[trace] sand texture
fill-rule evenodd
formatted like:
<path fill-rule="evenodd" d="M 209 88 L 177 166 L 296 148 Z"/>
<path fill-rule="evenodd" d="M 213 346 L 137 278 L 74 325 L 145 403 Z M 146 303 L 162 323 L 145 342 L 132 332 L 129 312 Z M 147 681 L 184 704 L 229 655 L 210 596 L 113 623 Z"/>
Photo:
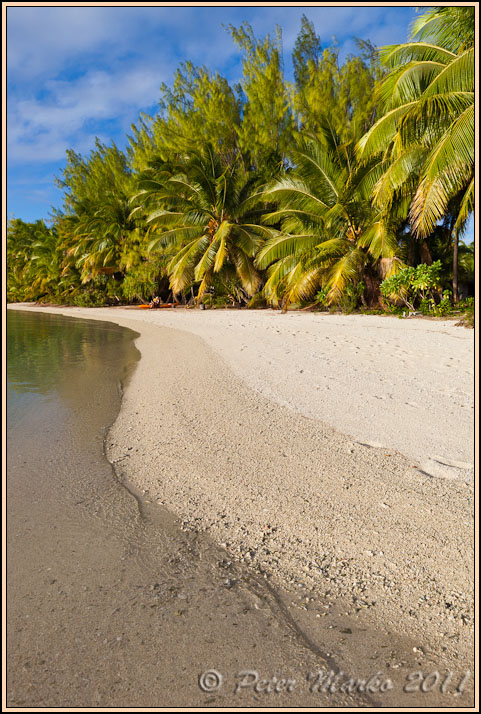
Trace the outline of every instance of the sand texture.
<path fill-rule="evenodd" d="M 339 316 L 305 313 L 164 310 L 92 309 L 60 309 L 65 314 L 113 321 L 141 333 L 135 344 L 143 355 L 127 387 L 119 418 L 110 432 L 109 455 L 151 499 L 167 506 L 182 518 L 185 529 L 204 530 L 234 554 L 295 587 L 301 583 L 343 604 L 349 616 L 367 618 L 415 638 L 422 653 L 431 652 L 437 663 L 454 659 L 469 664 L 473 603 L 473 333 L 446 321 L 404 320 L 371 316 Z"/>
<path fill-rule="evenodd" d="M 305 416 L 320 420 L 360 442 L 399 451 L 431 475 L 471 480 L 473 475 L 474 367 L 474 336 L 472 330 L 461 329 L 452 321 L 436 321 L 417 319 L 401 320 L 395 317 L 301 313 L 282 314 L 273 311 L 185 310 L 80 309 L 74 308 L 66 312 L 95 316 L 115 316 L 116 321 L 126 317 L 151 324 L 185 330 L 201 337 L 247 385 L 269 399 Z"/>

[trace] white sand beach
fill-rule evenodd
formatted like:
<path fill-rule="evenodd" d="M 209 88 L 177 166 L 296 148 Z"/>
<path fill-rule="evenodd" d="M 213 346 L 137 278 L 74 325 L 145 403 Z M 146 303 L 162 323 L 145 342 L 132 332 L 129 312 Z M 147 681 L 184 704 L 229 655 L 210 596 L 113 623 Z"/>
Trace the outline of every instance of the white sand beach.
<path fill-rule="evenodd" d="M 473 421 L 474 407 L 474 331 L 461 329 L 451 321 L 404 320 L 388 317 L 291 312 L 286 314 L 272 311 L 224 311 L 160 310 L 135 312 L 135 318 L 154 324 L 188 331 L 202 338 L 248 386 L 272 400 L 310 418 L 321 420 L 357 441 L 398 451 L 418 463 L 423 470 L 434 476 L 472 478 L 474 443 Z"/>
<path fill-rule="evenodd" d="M 424 648 L 467 664 L 470 658 L 473 606 L 473 534 L 474 346 L 473 331 L 454 326 L 454 322 L 370 316 L 261 311 L 138 310 L 129 308 L 47 308 L 14 306 L 115 322 L 141 333 L 135 344 L 143 355 L 126 389 L 120 415 L 109 435 L 109 456 L 152 501 L 162 503 L 183 519 L 184 528 L 204 530 L 235 555 L 295 586 L 301 581 L 344 603 L 351 616 L 366 617 L 413 637 Z"/>
<path fill-rule="evenodd" d="M 202 338 L 248 386 L 273 401 L 305 416 L 320 420 L 361 443 L 399 451 L 430 475 L 451 478 L 472 479 L 474 454 L 474 332 L 456 326 L 454 321 L 412 319 L 406 320 L 391 317 L 292 312 L 285 314 L 270 310 L 242 311 L 217 310 L 203 311 L 182 309 L 149 311 L 118 308 L 68 308 L 64 314 L 113 320 L 121 324 L 124 319 L 188 331 Z"/>

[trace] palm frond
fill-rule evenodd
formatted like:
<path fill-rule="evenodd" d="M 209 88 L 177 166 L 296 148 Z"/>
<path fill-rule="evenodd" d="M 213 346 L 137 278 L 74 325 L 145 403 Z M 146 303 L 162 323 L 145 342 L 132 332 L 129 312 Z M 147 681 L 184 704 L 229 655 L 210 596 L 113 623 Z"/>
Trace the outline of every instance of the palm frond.
<path fill-rule="evenodd" d="M 386 221 L 379 219 L 368 227 L 361 235 L 358 240 L 359 247 L 367 248 L 370 254 L 376 261 L 380 259 L 391 258 L 395 257 L 399 250 L 396 233 L 391 230 L 389 225 Z"/>
<path fill-rule="evenodd" d="M 214 237 L 204 251 L 199 261 L 195 266 L 194 275 L 195 280 L 201 280 L 206 272 L 210 271 L 216 260 L 216 254 L 221 242 L 221 238 L 215 235 Z"/>
<path fill-rule="evenodd" d="M 387 67 L 396 69 L 399 65 L 414 61 L 428 61 L 439 62 L 445 64 L 451 61 L 457 54 L 437 45 L 425 42 L 410 42 L 405 44 L 387 45 L 378 50 L 380 60 L 383 65 Z"/>
<path fill-rule="evenodd" d="M 319 241 L 319 235 L 313 234 L 290 234 L 280 233 L 266 243 L 257 255 L 255 263 L 258 268 L 263 269 L 267 268 L 272 262 L 281 260 L 288 256 L 302 255 L 313 250 Z"/>
<path fill-rule="evenodd" d="M 474 92 L 475 75 L 474 48 L 470 48 L 453 59 L 448 65 L 444 67 L 430 83 L 424 93 L 424 97 L 432 96 L 436 94 L 451 94 L 461 92 Z"/>
<path fill-rule="evenodd" d="M 399 123 L 406 115 L 416 107 L 418 101 L 412 101 L 391 110 L 380 119 L 371 128 L 361 139 L 358 143 L 356 149 L 360 160 L 379 153 L 385 151 L 395 134 Z"/>
<path fill-rule="evenodd" d="M 437 45 L 457 53 L 462 47 L 474 45 L 475 30 L 474 15 L 474 6 L 459 6 L 455 7 L 443 6 L 436 6 L 429 9 L 413 22 L 411 32 L 413 37 L 421 40 L 434 39 Z"/>
<path fill-rule="evenodd" d="M 475 196 L 474 192 L 475 188 L 474 177 L 473 177 L 467 188 L 461 201 L 457 219 L 454 226 L 454 233 L 461 233 L 468 221 L 468 220 L 474 209 L 474 202 Z"/>
<path fill-rule="evenodd" d="M 180 242 L 191 239 L 199 235 L 199 230 L 198 226 L 186 226 L 182 225 L 175 228 L 161 233 L 153 237 L 148 246 L 148 252 L 151 252 L 163 247 L 174 245 Z"/>
<path fill-rule="evenodd" d="M 329 290 L 328 295 L 328 299 L 331 303 L 337 301 L 341 296 L 345 290 L 348 283 L 355 283 L 360 271 L 366 260 L 366 255 L 361 250 L 353 249 L 336 262 L 329 272 L 326 286 Z"/>
<path fill-rule="evenodd" d="M 382 106 L 390 109 L 395 108 L 417 99 L 426 89 L 432 83 L 433 79 L 445 69 L 446 65 L 440 62 L 428 61 L 419 61 L 415 62 L 411 62 L 401 67 L 387 76 L 380 86 L 376 93 L 378 99 Z"/>
<path fill-rule="evenodd" d="M 261 283 L 261 278 L 259 274 L 256 270 L 251 259 L 242 251 L 233 247 L 233 259 L 236 269 L 237 274 L 241 282 L 242 286 L 249 296 L 251 296 L 258 292 L 259 287 Z"/>

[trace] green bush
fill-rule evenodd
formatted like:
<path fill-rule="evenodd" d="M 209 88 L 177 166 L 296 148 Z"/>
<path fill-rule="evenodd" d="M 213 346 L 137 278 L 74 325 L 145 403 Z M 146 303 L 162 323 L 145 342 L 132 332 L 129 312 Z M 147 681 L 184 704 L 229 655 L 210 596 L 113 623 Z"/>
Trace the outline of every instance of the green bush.
<path fill-rule="evenodd" d="M 361 281 L 356 284 L 352 283 L 348 284 L 339 302 L 339 306 L 345 314 L 349 314 L 358 308 L 363 296 L 365 288 L 365 284 Z"/>
<path fill-rule="evenodd" d="M 127 301 L 138 300 L 151 300 L 156 294 L 158 290 L 159 278 L 159 270 L 158 266 L 150 262 L 143 262 L 128 270 L 122 284 L 122 292 L 123 296 Z"/>
<path fill-rule="evenodd" d="M 470 312 L 474 313 L 475 301 L 474 297 L 470 297 L 460 301 L 458 304 L 459 309 L 464 310 L 462 311 Z"/>
<path fill-rule="evenodd" d="M 443 291 L 441 300 L 437 303 L 432 297 L 424 298 L 419 305 L 419 309 L 424 315 L 433 314 L 438 316 L 442 316 L 450 313 L 453 309 L 452 300 L 452 292 L 448 290 Z"/>
<path fill-rule="evenodd" d="M 255 309 L 267 307 L 267 303 L 265 298 L 261 291 L 252 297 L 249 301 L 247 305 L 248 309 Z"/>
<path fill-rule="evenodd" d="M 416 267 L 407 267 L 395 274 L 388 277 L 381 283 L 380 290 L 383 297 L 394 306 L 401 301 L 411 311 L 415 311 L 417 305 L 423 310 L 436 304 L 436 297 L 440 289 L 440 274 L 442 267 L 441 261 L 438 260 L 431 265 L 421 264 Z"/>
<path fill-rule="evenodd" d="M 316 296 L 316 300 L 321 307 L 327 308 L 329 305 L 328 298 L 328 294 L 329 290 L 326 288 L 322 288 L 317 292 Z"/>
<path fill-rule="evenodd" d="M 474 328 L 475 314 L 474 316 L 475 301 L 473 297 L 469 297 L 461 301 L 458 305 L 458 308 L 463 312 L 461 319 L 457 324 L 461 325 L 468 328 Z"/>

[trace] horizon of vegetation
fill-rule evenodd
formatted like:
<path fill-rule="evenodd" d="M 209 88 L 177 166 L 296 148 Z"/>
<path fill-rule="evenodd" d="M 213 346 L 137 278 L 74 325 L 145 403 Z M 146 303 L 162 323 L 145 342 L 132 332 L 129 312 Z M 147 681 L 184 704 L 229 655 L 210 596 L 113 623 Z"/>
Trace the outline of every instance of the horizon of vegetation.
<path fill-rule="evenodd" d="M 64 191 L 63 208 L 54 210 L 50 221 L 27 222 L 11 217 L 7 230 L 7 300 L 52 302 L 87 306 L 151 301 L 154 296 L 191 304 L 292 308 L 309 306 L 347 311 L 359 309 L 399 313 L 406 309 L 441 316 L 455 310 L 473 311 L 474 245 L 462 241 L 474 204 L 474 7 L 431 7 L 413 22 L 410 42 L 376 49 L 368 40 L 357 39 L 358 50 L 341 63 L 337 46 L 322 47 L 313 25 L 305 15 L 293 51 L 294 82 L 287 82 L 283 73 L 281 32 L 258 40 L 249 24 L 228 28 L 243 57 L 243 79 L 233 87 L 222 75 L 186 61 L 177 68 L 172 88 L 162 85 L 158 114 L 140 116 L 123 151 L 98 141 L 88 157 L 67 150 L 67 165 L 57 183 Z"/>

